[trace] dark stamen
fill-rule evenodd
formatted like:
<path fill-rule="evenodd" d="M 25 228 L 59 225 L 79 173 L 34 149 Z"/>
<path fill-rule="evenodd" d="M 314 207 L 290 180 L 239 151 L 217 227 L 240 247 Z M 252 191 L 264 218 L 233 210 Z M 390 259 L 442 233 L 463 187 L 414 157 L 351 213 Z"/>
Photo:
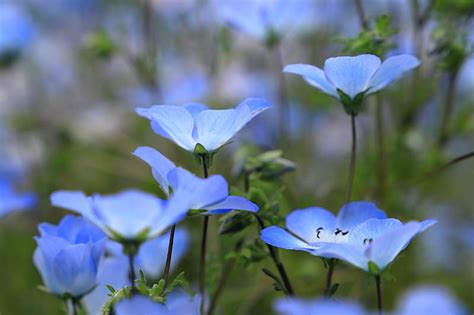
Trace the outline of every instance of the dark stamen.
<path fill-rule="evenodd" d="M 323 229 L 323 227 L 319 227 L 316 231 L 317 231 L 317 238 L 319 239 L 320 238 L 320 234 Z"/>

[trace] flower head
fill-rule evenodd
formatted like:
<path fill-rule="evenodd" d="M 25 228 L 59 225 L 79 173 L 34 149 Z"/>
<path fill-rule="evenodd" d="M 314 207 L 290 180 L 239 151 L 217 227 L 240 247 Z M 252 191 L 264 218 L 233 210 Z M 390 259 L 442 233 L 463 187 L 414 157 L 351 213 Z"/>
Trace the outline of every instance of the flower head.
<path fill-rule="evenodd" d="M 199 295 L 192 297 L 189 296 L 185 293 L 179 291 L 170 293 L 165 304 L 161 304 L 153 301 L 147 297 L 139 295 L 135 295 L 128 299 L 118 302 L 115 307 L 115 313 L 118 315 L 151 314 L 158 315 L 170 315 L 174 314 L 187 315 L 199 315 L 200 313 L 199 307 L 201 299 Z"/>
<path fill-rule="evenodd" d="M 316 256 L 328 258 L 337 258 L 345 260 L 369 272 L 369 262 L 374 263 L 381 271 L 406 247 L 413 237 L 435 223 L 434 219 L 421 222 L 412 222 L 405 224 L 395 219 L 387 219 L 385 213 L 370 202 L 353 202 L 344 206 L 336 217 L 325 209 L 313 207 L 294 211 L 287 216 L 286 223 L 289 232 L 277 226 L 268 227 L 261 232 L 261 238 L 270 245 L 286 249 L 306 251 Z"/>
<path fill-rule="evenodd" d="M 189 209 L 201 210 L 203 214 L 221 214 L 229 212 L 233 210 L 241 210 L 255 212 L 259 210 L 257 205 L 242 197 L 228 195 L 228 185 L 225 179 L 220 175 L 212 175 L 208 178 L 201 178 L 182 168 L 176 166 L 168 159 L 155 149 L 148 147 L 139 147 L 132 153 L 147 163 L 152 169 L 153 176 L 158 183 L 165 194 L 169 195 L 172 190 L 174 194 L 182 194 L 187 196 L 191 204 Z"/>
<path fill-rule="evenodd" d="M 306 314 L 310 315 L 317 314 L 333 314 L 356 315 L 360 315 L 367 314 L 360 305 L 351 301 L 336 301 L 338 300 L 320 298 L 312 300 L 303 300 L 295 298 L 283 298 L 278 300 L 277 300 L 274 306 L 275 310 L 281 315 L 299 315 Z"/>
<path fill-rule="evenodd" d="M 43 223 L 39 225 L 40 236 L 35 238 L 38 246 L 34 253 L 34 262 L 36 267 L 39 271 L 45 285 L 50 292 L 56 295 L 63 296 L 67 294 L 74 297 L 80 297 L 89 292 L 95 287 L 98 265 L 103 252 L 106 237 L 99 229 L 82 218 L 66 215 L 57 226 L 47 223 Z"/>
<path fill-rule="evenodd" d="M 415 57 L 411 55 L 400 55 L 387 58 L 382 64 L 378 56 L 367 54 L 355 56 L 345 56 L 329 58 L 325 61 L 324 70 L 314 66 L 306 64 L 295 64 L 284 66 L 283 72 L 301 75 L 307 83 L 317 88 L 323 92 L 340 100 L 348 113 L 357 114 L 359 110 L 364 97 L 379 91 L 400 77 L 406 72 L 415 68 L 420 64 L 419 60 Z"/>
<path fill-rule="evenodd" d="M 181 106 L 169 105 L 156 105 L 149 108 L 136 108 L 137 114 L 150 120 L 152 128 L 156 133 L 171 140 L 184 149 L 194 153 L 198 144 L 210 153 L 214 152 L 227 143 L 234 135 L 257 115 L 263 111 L 270 107 L 266 100 L 254 98 L 249 98 L 244 101 L 234 109 L 218 110 L 210 110 L 206 105 L 200 104 L 189 104 Z"/>
<path fill-rule="evenodd" d="M 36 195 L 32 193 L 16 193 L 13 189 L 11 183 L 4 180 L 0 178 L 0 218 L 16 210 L 29 209 L 35 206 L 37 199 Z"/>
<path fill-rule="evenodd" d="M 189 208 L 189 199 L 184 196 L 175 195 L 166 201 L 160 199 L 151 194 L 136 190 L 125 190 L 116 194 L 103 196 L 98 194 L 88 197 L 84 193 L 76 191 L 57 191 L 51 195 L 51 201 L 53 205 L 75 211 L 79 213 L 102 229 L 108 236 L 120 242 L 137 241 L 142 242 L 158 235 L 172 225 L 184 218 Z"/>

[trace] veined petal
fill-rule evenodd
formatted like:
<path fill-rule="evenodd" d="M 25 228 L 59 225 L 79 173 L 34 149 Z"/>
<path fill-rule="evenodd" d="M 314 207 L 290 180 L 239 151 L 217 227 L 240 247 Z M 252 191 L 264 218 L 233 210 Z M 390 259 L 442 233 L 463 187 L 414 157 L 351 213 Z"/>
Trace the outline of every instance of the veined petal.
<path fill-rule="evenodd" d="M 211 205 L 205 207 L 204 210 L 208 210 L 208 214 L 221 214 L 229 212 L 233 210 L 240 210 L 244 211 L 257 212 L 259 208 L 257 205 L 243 197 L 237 196 L 229 196 L 223 200 Z"/>
<path fill-rule="evenodd" d="M 302 241 L 289 233 L 282 228 L 277 226 L 272 226 L 266 228 L 262 230 L 260 236 L 263 241 L 268 244 L 276 247 L 291 250 L 300 250 L 311 251 L 313 248 L 308 244 Z"/>
<path fill-rule="evenodd" d="M 337 216 L 336 223 L 336 227 L 344 231 L 349 231 L 358 225 L 371 218 L 384 219 L 386 218 L 386 214 L 381 210 L 372 202 L 359 201 L 357 202 L 351 202 L 343 206 L 343 207 L 339 212 Z"/>
<path fill-rule="evenodd" d="M 137 108 L 136 111 L 140 116 L 147 118 L 152 121 L 152 127 L 157 133 L 168 138 L 173 141 L 179 146 L 193 153 L 196 143 L 192 136 L 194 125 L 194 119 L 190 112 L 185 108 L 181 106 L 161 105 L 156 105 L 149 108 Z"/>
<path fill-rule="evenodd" d="M 190 113 L 193 118 L 194 118 L 201 112 L 208 109 L 208 106 L 204 104 L 198 103 L 188 103 L 190 104 L 185 104 L 183 107 Z"/>
<path fill-rule="evenodd" d="M 335 216 L 330 212 L 322 208 L 314 207 L 302 209 L 292 211 L 286 218 L 286 226 L 290 231 L 309 243 L 323 241 L 322 236 L 328 233 L 332 234 L 334 232 L 335 222 Z"/>
<path fill-rule="evenodd" d="M 419 66 L 420 62 L 417 58 L 411 55 L 397 55 L 399 56 L 394 56 L 387 59 L 382 63 L 371 79 L 369 84 L 370 88 L 368 93 L 374 93 L 380 90 L 392 82 L 396 80 L 402 76 L 406 72 L 415 68 Z"/>
<path fill-rule="evenodd" d="M 369 84 L 370 80 L 380 65 L 380 59 L 376 56 L 367 54 L 350 57 L 346 56 L 330 58 L 326 60 L 324 70 L 327 80 L 334 85 L 336 89 L 340 89 L 352 99 L 358 94 L 365 91 L 370 87 Z"/>
<path fill-rule="evenodd" d="M 366 248 L 364 245 L 361 245 L 349 243 L 324 243 L 313 253 L 314 255 L 329 258 L 335 258 L 343 260 L 352 264 L 364 270 L 368 271 L 368 260 L 365 254 Z"/>
<path fill-rule="evenodd" d="M 144 161 L 152 168 L 152 172 L 153 176 L 160 186 L 163 192 L 168 196 L 170 192 L 170 184 L 168 180 L 168 175 L 170 171 L 176 168 L 175 164 L 164 156 L 157 150 L 150 147 L 138 147 L 132 154 L 138 157 Z"/>
<path fill-rule="evenodd" d="M 350 232 L 349 237 L 349 242 L 355 244 L 362 245 L 369 244 L 373 240 L 378 237 L 390 231 L 403 225 L 403 224 L 400 220 L 390 218 L 388 219 L 376 219 L 372 218 L 358 225 Z"/>
<path fill-rule="evenodd" d="M 247 98 L 238 105 L 237 107 L 242 106 L 247 106 L 251 112 L 252 118 L 256 116 L 267 109 L 271 107 L 270 103 L 266 100 L 262 98 Z"/>
<path fill-rule="evenodd" d="M 323 71 L 319 68 L 311 65 L 305 64 L 291 64 L 293 65 L 288 65 L 284 67 L 283 72 L 299 75 L 305 79 L 307 83 L 319 89 L 325 93 L 338 98 L 338 95 L 335 87 L 327 80 L 325 75 Z"/>

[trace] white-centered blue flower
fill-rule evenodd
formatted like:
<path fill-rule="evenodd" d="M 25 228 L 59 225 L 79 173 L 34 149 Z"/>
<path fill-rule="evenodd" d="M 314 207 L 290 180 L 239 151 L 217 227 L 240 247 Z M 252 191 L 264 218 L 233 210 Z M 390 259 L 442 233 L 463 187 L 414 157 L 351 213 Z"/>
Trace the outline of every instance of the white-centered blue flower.
<path fill-rule="evenodd" d="M 191 204 L 190 208 L 196 210 L 203 210 L 202 214 L 221 214 L 229 212 L 233 210 L 241 210 L 254 212 L 258 211 L 258 206 L 245 198 L 238 196 L 228 196 L 228 185 L 225 179 L 220 175 L 211 175 L 208 179 L 201 178 L 182 168 L 176 167 L 174 163 L 168 159 L 158 151 L 150 147 L 139 147 L 132 153 L 136 156 L 143 160 L 151 167 L 153 176 L 158 183 L 165 194 L 170 195 L 171 192 L 184 194 L 191 200 Z"/>
<path fill-rule="evenodd" d="M 234 109 L 214 110 L 208 109 L 207 105 L 199 104 L 189 104 L 181 106 L 171 105 L 155 105 L 149 108 L 136 108 L 137 114 L 150 120 L 152 128 L 156 133 L 175 142 L 177 145 L 188 151 L 193 152 L 198 144 L 202 146 L 210 153 L 215 151 L 230 141 L 232 137 L 258 114 L 270 107 L 266 100 L 255 98 L 250 98 L 245 100 Z"/>
<path fill-rule="evenodd" d="M 401 77 L 404 73 L 417 67 L 420 63 L 418 59 L 411 55 L 399 55 L 387 58 L 383 63 L 377 56 L 368 54 L 354 56 L 343 56 L 330 58 L 325 61 L 324 70 L 315 66 L 306 64 L 293 64 L 285 66 L 282 71 L 302 76 L 308 84 L 317 88 L 323 92 L 338 99 L 346 106 L 359 106 L 365 96 L 378 92 L 392 82 Z"/>
<path fill-rule="evenodd" d="M 33 193 L 17 193 L 13 188 L 12 184 L 6 180 L 0 178 L 0 218 L 9 214 L 17 210 L 26 210 L 30 209 L 36 205 L 37 201 L 37 196 Z"/>
<path fill-rule="evenodd" d="M 306 315 L 326 314 L 328 315 L 333 314 L 356 315 L 363 315 L 368 313 L 356 302 L 350 301 L 339 300 L 320 298 L 309 300 L 304 300 L 296 298 L 283 298 L 276 301 L 274 305 L 274 308 L 279 315 L 301 315 L 308 314 Z"/>
<path fill-rule="evenodd" d="M 82 218 L 66 215 L 57 226 L 47 223 L 43 223 L 39 225 L 40 236 L 35 238 L 38 246 L 34 253 L 33 259 L 36 267 L 39 271 L 46 287 L 51 293 L 62 297 L 66 294 L 78 298 L 94 289 L 97 283 L 96 279 L 99 262 L 103 252 L 106 237 L 99 229 Z"/>
<path fill-rule="evenodd" d="M 369 272 L 369 262 L 374 263 L 381 272 L 409 243 L 413 237 L 435 223 L 434 219 L 421 222 L 410 222 L 405 224 L 395 219 L 387 219 L 385 213 L 370 202 L 352 202 L 343 207 L 337 217 L 325 209 L 319 208 L 310 208 L 294 211 L 287 216 L 286 223 L 288 231 L 280 227 L 274 226 L 264 229 L 261 233 L 262 240 L 273 246 L 291 250 L 300 250 L 308 252 L 313 255 L 328 258 L 336 258 L 345 260 Z"/>
<path fill-rule="evenodd" d="M 151 194 L 136 190 L 125 190 L 116 194 L 103 196 L 98 194 L 95 194 L 89 197 L 83 193 L 78 191 L 60 191 L 54 192 L 51 196 L 52 205 L 71 210 L 79 213 L 102 229 L 105 233 L 113 239 L 120 241 L 144 241 L 152 238 L 158 235 L 185 217 L 188 211 L 190 204 L 189 198 L 185 196 L 180 196 L 176 194 L 166 201 L 162 200 Z"/>

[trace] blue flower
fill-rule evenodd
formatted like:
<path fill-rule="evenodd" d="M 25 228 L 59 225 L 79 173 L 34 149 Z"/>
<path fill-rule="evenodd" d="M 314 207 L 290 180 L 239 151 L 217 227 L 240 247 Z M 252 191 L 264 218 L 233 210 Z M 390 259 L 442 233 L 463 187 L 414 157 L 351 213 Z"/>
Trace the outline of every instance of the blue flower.
<path fill-rule="evenodd" d="M 323 92 L 340 100 L 344 105 L 349 106 L 353 103 L 360 104 L 364 97 L 377 92 L 392 82 L 401 77 L 404 73 L 417 67 L 420 63 L 418 59 L 411 55 L 400 55 L 387 58 L 382 64 L 378 57 L 370 54 L 365 54 L 352 57 L 346 56 L 330 58 L 325 61 L 324 70 L 314 66 L 306 64 L 294 64 L 285 66 L 283 72 L 301 75 L 307 83 L 317 88 Z"/>
<path fill-rule="evenodd" d="M 368 313 L 358 304 L 351 301 L 342 301 L 331 299 L 320 298 L 312 300 L 303 300 L 295 298 L 284 298 L 276 301 L 274 307 L 279 315 L 302 315 L 306 314 L 310 315 L 315 314 L 333 314 L 356 315 L 363 315 Z"/>
<path fill-rule="evenodd" d="M 81 214 L 86 218 L 99 227 L 111 238 L 121 242 L 132 241 L 144 241 L 156 236 L 185 217 L 189 208 L 189 199 L 185 196 L 180 196 L 177 194 L 166 201 L 160 199 L 151 194 L 136 190 L 125 190 L 116 194 L 104 196 L 97 194 L 87 197 L 84 193 L 76 191 L 57 191 L 51 195 L 51 199 L 52 205 L 75 211 Z"/>
<path fill-rule="evenodd" d="M 396 314 L 403 315 L 441 315 L 445 314 L 454 315 L 466 315 L 470 313 L 467 310 L 447 289 L 439 286 L 432 286 L 424 285 L 426 286 L 421 286 L 408 290 L 398 304 Z"/>
<path fill-rule="evenodd" d="M 21 10 L 17 7 L 4 3 L 0 5 L 0 59 L 7 57 L 15 57 L 23 51 L 33 39 L 34 28 L 28 16 Z"/>
<path fill-rule="evenodd" d="M 161 304 L 153 301 L 147 297 L 140 295 L 134 295 L 129 299 L 118 302 L 115 307 L 115 313 L 118 315 L 131 315 L 142 314 L 165 315 L 171 315 L 175 314 L 186 315 L 199 315 L 200 313 L 199 309 L 201 297 L 198 295 L 191 297 L 184 293 L 179 291 L 170 293 L 167 298 L 166 304 Z"/>
<path fill-rule="evenodd" d="M 16 193 L 13 189 L 12 185 L 7 181 L 0 178 L 0 217 L 5 216 L 16 210 L 24 210 L 29 209 L 35 206 L 37 202 L 37 196 L 32 193 Z"/>
<path fill-rule="evenodd" d="M 95 287 L 98 265 L 103 252 L 106 237 L 98 228 L 81 218 L 66 215 L 57 226 L 47 223 L 43 223 L 39 225 L 40 236 L 35 238 L 38 246 L 34 253 L 34 264 L 41 274 L 44 284 L 51 293 L 60 296 L 68 295 L 78 298 L 91 291 Z"/>
<path fill-rule="evenodd" d="M 165 194 L 169 195 L 171 192 L 185 194 L 191 201 L 190 208 L 196 210 L 204 210 L 203 214 L 221 214 L 229 212 L 233 210 L 242 210 L 254 212 L 258 211 L 257 205 L 242 197 L 228 195 L 228 185 L 225 179 L 219 175 L 213 175 L 206 179 L 198 177 L 186 170 L 175 166 L 172 162 L 155 149 L 148 147 L 139 147 L 132 153 L 147 163 L 152 169 L 153 176 L 158 183 Z"/>
<path fill-rule="evenodd" d="M 264 229 L 261 233 L 262 240 L 273 246 L 291 250 L 302 250 L 317 256 L 328 258 L 338 258 L 349 262 L 363 269 L 368 271 L 369 262 L 375 263 L 381 271 L 407 246 L 413 237 L 435 223 L 434 219 L 421 222 L 411 222 L 404 224 L 395 219 L 387 219 L 385 213 L 369 202 L 352 202 L 343 207 L 337 217 L 325 209 L 313 207 L 294 211 L 287 216 L 286 223 L 288 229 L 292 234 L 280 227 L 274 226 Z"/>
<path fill-rule="evenodd" d="M 156 133 L 175 142 L 177 145 L 188 151 L 193 152 L 198 144 L 202 145 L 208 152 L 214 152 L 227 143 L 234 135 L 257 115 L 271 106 L 264 99 L 249 98 L 244 101 L 234 109 L 218 110 L 210 110 L 206 105 L 200 104 L 188 104 L 183 106 L 167 105 L 156 105 L 149 108 L 136 108 L 137 114 L 150 120 L 152 128 Z"/>

